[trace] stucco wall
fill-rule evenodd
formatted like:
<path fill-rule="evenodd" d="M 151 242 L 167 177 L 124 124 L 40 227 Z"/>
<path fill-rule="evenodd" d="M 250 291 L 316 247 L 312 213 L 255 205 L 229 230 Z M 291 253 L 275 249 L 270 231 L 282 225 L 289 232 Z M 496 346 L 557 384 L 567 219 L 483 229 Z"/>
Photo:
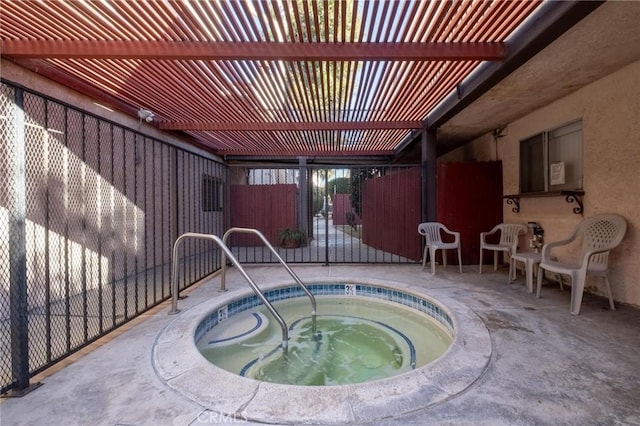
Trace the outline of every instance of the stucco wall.
<path fill-rule="evenodd" d="M 439 161 L 466 161 L 503 160 L 503 194 L 516 194 L 519 190 L 519 141 L 537 133 L 580 119 L 583 123 L 584 215 L 573 214 L 572 209 L 577 205 L 567 203 L 563 197 L 535 198 L 521 198 L 520 213 L 513 213 L 510 205 L 504 204 L 504 222 L 520 222 L 537 221 L 545 229 L 545 241 L 549 242 L 565 238 L 582 219 L 599 213 L 618 213 L 626 218 L 628 226 L 626 236 L 621 245 L 613 251 L 609 261 L 610 275 L 614 298 L 618 301 L 640 306 L 640 60 L 571 94 L 525 116 L 507 126 L 506 135 L 496 141 L 491 135 L 484 135 L 463 147 L 440 158 Z M 590 291 L 604 295 L 604 287 L 594 278 L 587 283 Z"/>

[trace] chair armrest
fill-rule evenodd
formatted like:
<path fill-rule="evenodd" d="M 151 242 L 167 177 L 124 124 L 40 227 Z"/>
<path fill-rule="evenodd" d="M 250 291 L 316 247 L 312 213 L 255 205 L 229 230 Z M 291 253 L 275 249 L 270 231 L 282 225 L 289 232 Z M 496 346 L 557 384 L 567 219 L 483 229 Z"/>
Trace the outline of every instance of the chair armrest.
<path fill-rule="evenodd" d="M 615 246 L 613 247 L 607 247 L 597 250 L 586 251 L 583 255 L 581 264 L 583 269 L 587 269 L 590 262 L 593 255 L 604 253 L 611 251 Z"/>
<path fill-rule="evenodd" d="M 457 232 L 453 231 L 452 233 L 454 236 L 454 243 L 455 243 L 459 244 L 460 240 L 460 232 Z"/>
<path fill-rule="evenodd" d="M 442 224 L 441 229 L 445 234 L 454 236 L 454 243 L 458 243 L 460 238 L 460 233 L 458 232 L 449 230 L 444 224 L 443 226 Z"/>
<path fill-rule="evenodd" d="M 569 238 L 564 240 L 556 241 L 549 243 L 544 244 L 541 251 L 541 261 L 543 262 L 551 260 L 551 252 L 552 248 L 561 246 L 566 245 L 570 243 L 575 240 L 576 235 L 574 234 Z"/>
<path fill-rule="evenodd" d="M 486 244 L 486 242 L 485 237 L 497 233 L 499 229 L 499 225 L 496 225 L 493 229 L 487 232 L 481 232 L 480 235 L 480 240 L 482 244 Z"/>
<path fill-rule="evenodd" d="M 446 230 L 445 233 L 454 237 L 454 243 L 459 243 L 460 238 L 460 234 L 459 232 Z"/>

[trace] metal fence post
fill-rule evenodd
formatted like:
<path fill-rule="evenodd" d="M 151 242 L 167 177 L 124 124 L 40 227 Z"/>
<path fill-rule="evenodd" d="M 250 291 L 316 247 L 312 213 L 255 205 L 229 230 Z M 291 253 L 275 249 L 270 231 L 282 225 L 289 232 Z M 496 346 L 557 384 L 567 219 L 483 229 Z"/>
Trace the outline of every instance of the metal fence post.
<path fill-rule="evenodd" d="M 422 161 L 422 222 L 432 222 L 437 220 L 437 200 L 436 191 L 437 187 L 436 182 L 437 172 L 436 133 L 435 129 L 428 129 L 424 128 L 422 132 L 421 145 Z"/>
<path fill-rule="evenodd" d="M 22 89 L 15 89 L 15 117 L 13 137 L 8 138 L 13 147 L 12 176 L 10 181 L 9 222 L 10 317 L 11 351 L 11 358 L 12 372 L 16 385 L 7 396 L 23 396 L 41 384 L 30 385 L 29 380 L 28 306 L 27 291 L 26 252 L 26 163 L 24 93 Z"/>
<path fill-rule="evenodd" d="M 309 235 L 308 204 L 308 188 L 307 181 L 308 171 L 306 157 L 299 157 L 299 179 L 298 186 L 299 190 L 298 209 L 298 227 L 303 230 Z"/>

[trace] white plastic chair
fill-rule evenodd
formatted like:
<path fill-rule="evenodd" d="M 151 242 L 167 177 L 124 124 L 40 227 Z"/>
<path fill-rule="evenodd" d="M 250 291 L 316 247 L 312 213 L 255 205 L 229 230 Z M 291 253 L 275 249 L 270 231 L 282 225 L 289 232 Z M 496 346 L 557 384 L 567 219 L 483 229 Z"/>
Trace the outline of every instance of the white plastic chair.
<path fill-rule="evenodd" d="M 508 224 L 505 223 L 496 225 L 490 232 L 482 232 L 480 235 L 480 250 L 479 273 L 482 274 L 483 250 L 490 250 L 494 251 L 494 270 L 497 270 L 499 252 L 505 252 L 511 255 L 515 254 L 517 250 L 518 236 L 525 233 L 527 229 L 525 225 L 521 224 Z M 496 244 L 491 244 L 486 242 L 486 237 L 500 231 L 500 241 Z"/>
<path fill-rule="evenodd" d="M 419 224 L 418 231 L 421 235 L 425 237 L 425 245 L 422 262 L 422 269 L 424 270 L 426 263 L 427 254 L 429 254 L 431 264 L 432 274 L 435 274 L 435 254 L 438 249 L 442 250 L 457 249 L 458 253 L 458 260 L 460 272 L 462 274 L 462 268 L 460 242 L 460 233 L 458 232 L 451 231 L 443 224 L 436 222 L 427 222 Z M 454 237 L 454 242 L 443 242 L 441 231 Z M 447 263 L 447 258 L 446 253 L 442 253 L 443 265 L 446 269 Z"/>
<path fill-rule="evenodd" d="M 587 275 L 592 275 L 604 278 L 609 299 L 610 309 L 615 310 L 610 284 L 607 273 L 608 269 L 608 253 L 621 242 L 626 232 L 626 222 L 624 218 L 615 214 L 603 214 L 591 217 L 581 222 L 570 237 L 564 240 L 545 244 L 542 249 L 542 258 L 538 273 L 536 298 L 540 297 L 544 270 L 559 274 L 560 285 L 562 286 L 562 275 L 569 275 L 571 279 L 571 298 L 570 311 L 574 316 L 579 314 Z M 551 253 L 553 248 L 567 245 L 578 238 L 582 237 L 582 250 L 579 264 L 566 263 L 555 260 Z"/>

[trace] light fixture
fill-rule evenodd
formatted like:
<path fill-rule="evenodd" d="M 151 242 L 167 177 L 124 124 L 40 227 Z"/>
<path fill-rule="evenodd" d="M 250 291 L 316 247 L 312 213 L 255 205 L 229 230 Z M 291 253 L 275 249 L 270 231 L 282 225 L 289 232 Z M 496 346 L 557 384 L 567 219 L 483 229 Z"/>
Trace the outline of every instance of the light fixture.
<path fill-rule="evenodd" d="M 508 132 L 507 131 L 507 125 L 504 125 L 493 130 L 493 135 L 495 139 L 501 138 L 507 136 Z"/>
<path fill-rule="evenodd" d="M 138 118 L 142 121 L 143 120 L 147 122 L 148 123 L 152 122 L 154 118 L 154 114 L 150 111 L 142 108 L 138 110 L 137 114 Z"/>

